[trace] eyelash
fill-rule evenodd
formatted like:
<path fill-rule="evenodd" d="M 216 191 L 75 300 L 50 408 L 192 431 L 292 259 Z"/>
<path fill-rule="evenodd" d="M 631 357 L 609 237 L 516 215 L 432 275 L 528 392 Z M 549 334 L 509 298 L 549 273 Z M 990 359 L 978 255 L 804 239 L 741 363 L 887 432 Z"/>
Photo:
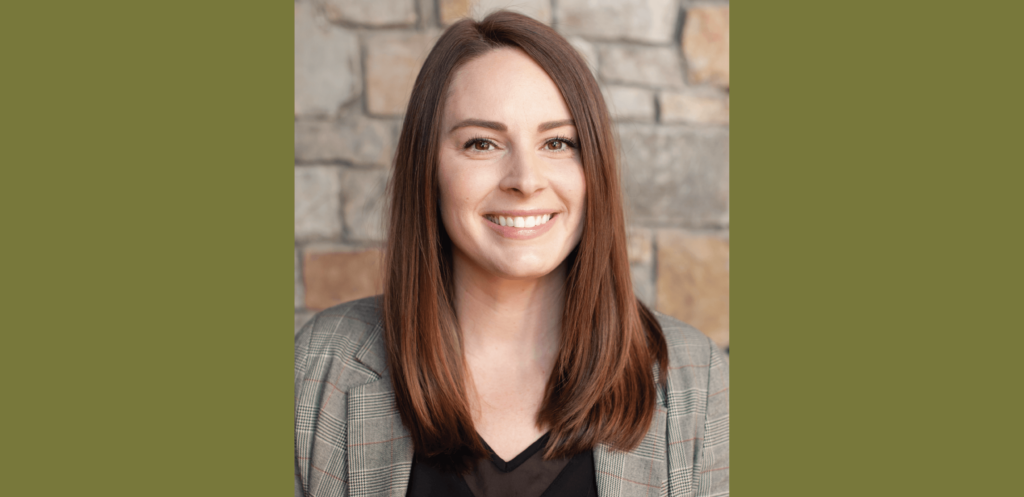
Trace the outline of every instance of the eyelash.
<path fill-rule="evenodd" d="M 569 149 L 577 149 L 579 144 L 575 141 L 565 136 L 559 135 L 545 142 L 545 145 L 554 142 L 562 142 L 566 144 Z M 488 143 L 494 145 L 493 141 L 487 138 L 481 137 L 473 137 L 466 142 L 463 147 L 464 149 L 468 149 L 478 143 Z"/>

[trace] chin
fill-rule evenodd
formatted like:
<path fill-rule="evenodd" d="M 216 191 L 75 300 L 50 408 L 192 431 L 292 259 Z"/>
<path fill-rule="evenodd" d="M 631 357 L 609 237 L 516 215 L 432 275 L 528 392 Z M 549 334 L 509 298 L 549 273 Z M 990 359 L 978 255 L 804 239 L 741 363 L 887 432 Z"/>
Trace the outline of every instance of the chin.
<path fill-rule="evenodd" d="M 528 263 L 523 262 L 515 264 L 509 264 L 505 262 L 493 265 L 491 269 L 493 273 L 505 279 L 516 280 L 525 280 L 541 278 L 548 275 L 558 267 L 560 263 L 553 261 L 536 262 Z"/>

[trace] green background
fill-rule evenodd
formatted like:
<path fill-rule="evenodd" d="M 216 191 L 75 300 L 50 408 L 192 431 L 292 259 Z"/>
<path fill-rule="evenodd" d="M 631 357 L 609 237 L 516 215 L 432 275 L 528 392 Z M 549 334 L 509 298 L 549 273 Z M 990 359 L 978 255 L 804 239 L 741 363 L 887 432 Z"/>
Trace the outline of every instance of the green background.
<path fill-rule="evenodd" d="M 135 2 L 7 2 L 0 9 L 2 133 L 0 188 L 3 237 L 0 369 L 4 375 L 1 495 L 289 495 L 292 489 L 293 172 L 292 11 L 285 2 L 192 2 L 148 6 Z M 998 9 L 951 2 L 732 2 L 731 230 L 732 484 L 735 495 L 1002 495 L 1019 463 L 1021 324 L 1015 319 L 1021 298 L 1021 160 L 1017 151 L 1021 106 L 1019 7 Z"/>

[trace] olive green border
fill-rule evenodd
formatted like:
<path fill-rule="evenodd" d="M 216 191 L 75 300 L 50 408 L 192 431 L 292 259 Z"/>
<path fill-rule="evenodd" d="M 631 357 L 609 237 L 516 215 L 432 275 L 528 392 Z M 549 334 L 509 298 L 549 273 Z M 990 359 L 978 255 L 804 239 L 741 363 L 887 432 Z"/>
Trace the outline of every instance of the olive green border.
<path fill-rule="evenodd" d="M 292 166 L 292 15 L 286 3 L 178 2 L 157 8 L 126 2 L 7 2 L 0 13 L 0 48 L 4 73 L 0 189 L 3 241 L 2 367 L 5 421 L 0 495 L 286 495 L 291 492 Z M 789 2 L 734 2 L 732 17 L 732 484 L 735 495 L 1009 495 L 1021 441 L 1019 379 L 1021 265 L 1019 123 L 1021 97 L 1019 7 L 979 8 L 953 2 Z"/>
<path fill-rule="evenodd" d="M 1020 378 L 1021 321 L 1015 315 L 1021 306 L 1021 161 L 1019 152 L 1021 98 L 1020 7 L 983 8 L 952 2 L 737 2 L 731 4 L 731 200 L 731 361 L 732 369 L 731 480 L 733 495 L 1011 495 L 1021 437 Z"/>
<path fill-rule="evenodd" d="M 286 2 L 188 1 L 154 4 L 120 2 L 6 2 L 2 8 L 3 144 L 0 158 L 4 243 L 4 292 L 2 364 L 4 381 L 3 473 L 0 495 L 276 495 L 293 493 L 292 297 L 293 287 L 293 11 Z"/>

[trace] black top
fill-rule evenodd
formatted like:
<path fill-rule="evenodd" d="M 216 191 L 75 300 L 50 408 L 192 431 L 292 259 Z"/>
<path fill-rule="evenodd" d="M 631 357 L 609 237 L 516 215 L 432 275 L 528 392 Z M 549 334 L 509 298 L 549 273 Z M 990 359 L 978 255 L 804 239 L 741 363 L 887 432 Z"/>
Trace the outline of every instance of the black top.
<path fill-rule="evenodd" d="M 490 454 L 490 459 L 478 459 L 467 474 L 460 477 L 458 473 L 446 467 L 441 460 L 415 455 L 407 492 L 408 497 L 579 497 L 597 497 L 597 493 L 592 450 L 584 451 L 570 458 L 543 460 L 543 450 L 549 438 L 549 434 L 545 434 L 512 460 L 507 462 L 498 457 L 489 446 L 485 445 Z"/>

